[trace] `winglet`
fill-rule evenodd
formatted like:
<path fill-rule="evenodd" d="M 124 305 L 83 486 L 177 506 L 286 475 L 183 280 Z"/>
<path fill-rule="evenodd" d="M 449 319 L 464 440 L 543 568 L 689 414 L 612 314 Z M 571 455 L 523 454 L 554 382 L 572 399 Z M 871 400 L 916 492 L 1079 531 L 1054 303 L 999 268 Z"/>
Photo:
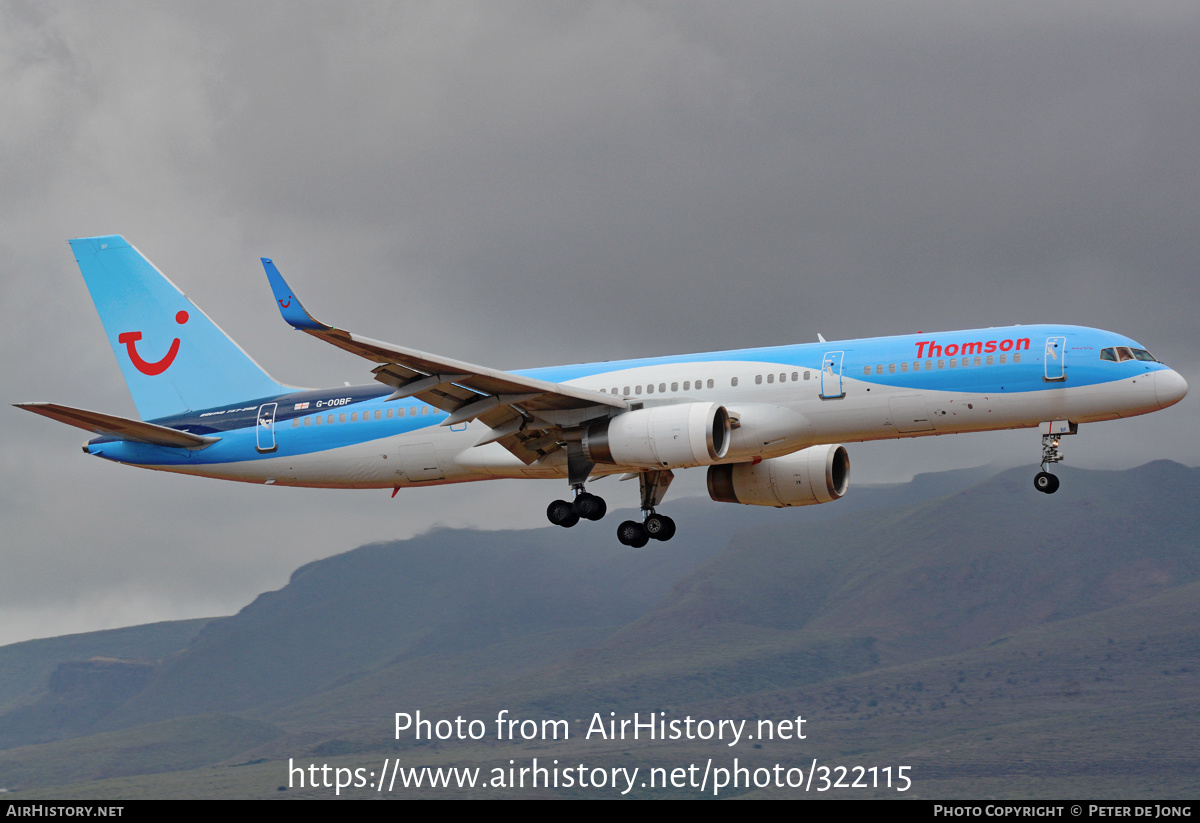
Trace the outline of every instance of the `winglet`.
<path fill-rule="evenodd" d="M 267 258 L 261 258 L 267 277 L 284 320 L 297 330 L 312 331 L 326 331 L 333 328 L 318 321 L 308 313 L 293 293 L 273 262 Z"/>

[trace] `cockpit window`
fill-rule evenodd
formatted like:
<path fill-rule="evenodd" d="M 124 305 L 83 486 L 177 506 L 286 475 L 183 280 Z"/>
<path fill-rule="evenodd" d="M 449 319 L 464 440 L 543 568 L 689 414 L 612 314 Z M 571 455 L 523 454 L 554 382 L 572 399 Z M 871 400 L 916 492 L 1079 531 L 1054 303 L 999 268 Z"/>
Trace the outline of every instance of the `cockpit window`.
<path fill-rule="evenodd" d="M 1148 350 L 1126 347 L 1111 347 L 1100 350 L 1100 359 L 1113 362 L 1122 362 L 1130 360 L 1134 360 L 1152 362 L 1159 362 Z"/>

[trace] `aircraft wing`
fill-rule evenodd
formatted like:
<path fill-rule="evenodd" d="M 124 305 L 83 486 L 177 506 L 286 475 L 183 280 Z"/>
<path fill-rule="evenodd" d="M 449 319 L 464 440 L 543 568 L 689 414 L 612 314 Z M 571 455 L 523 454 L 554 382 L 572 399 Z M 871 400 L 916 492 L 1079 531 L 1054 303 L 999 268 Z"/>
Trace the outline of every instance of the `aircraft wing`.
<path fill-rule="evenodd" d="M 202 449 L 218 441 L 219 437 L 203 436 L 158 425 L 116 416 L 51 403 L 35 402 L 14 404 L 15 406 L 85 430 L 101 436 L 110 436 L 125 440 L 161 446 L 193 450 Z"/>
<path fill-rule="evenodd" d="M 558 447 L 547 435 L 552 429 L 575 426 L 587 420 L 607 416 L 613 409 L 628 410 L 628 402 L 611 394 L 557 384 L 363 337 L 318 321 L 302 306 L 270 258 L 261 259 L 284 320 L 295 328 L 380 365 L 373 369 L 374 378 L 396 390 L 388 399 L 414 397 L 449 414 L 443 425 L 453 425 L 477 419 L 492 430 L 477 445 L 498 441 L 526 463 L 532 463 Z"/>

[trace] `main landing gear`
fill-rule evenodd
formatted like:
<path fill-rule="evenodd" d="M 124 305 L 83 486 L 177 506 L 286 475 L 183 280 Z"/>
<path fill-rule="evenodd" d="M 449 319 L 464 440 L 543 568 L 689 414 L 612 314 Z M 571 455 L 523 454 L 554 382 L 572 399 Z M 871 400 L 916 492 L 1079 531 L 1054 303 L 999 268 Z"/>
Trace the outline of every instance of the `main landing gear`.
<path fill-rule="evenodd" d="M 1055 421 L 1041 424 L 1042 436 L 1042 470 L 1035 475 L 1034 486 L 1037 491 L 1047 494 L 1053 494 L 1058 490 L 1060 483 L 1059 478 L 1046 470 L 1050 464 L 1060 462 L 1065 458 L 1059 450 L 1060 441 L 1062 436 L 1075 434 L 1078 430 L 1078 424 L 1067 421 Z"/>
<path fill-rule="evenodd" d="M 556 500 L 549 504 L 547 511 L 547 517 L 552 524 L 567 527 L 572 527 L 582 519 L 597 521 L 603 518 L 607 511 L 607 506 L 603 498 L 587 492 L 580 486 L 575 489 L 576 495 L 573 502 L 562 500 Z"/>
<path fill-rule="evenodd" d="M 654 508 L 663 501 L 667 489 L 674 477 L 670 470 L 652 470 L 639 472 L 641 507 L 644 517 L 642 523 L 632 520 L 622 522 L 618 528 L 617 535 L 619 542 L 634 548 L 644 547 L 650 539 L 662 541 L 670 540 L 676 534 L 676 525 L 672 518 L 657 513 Z"/>
<path fill-rule="evenodd" d="M 652 470 L 637 473 L 640 483 L 643 521 L 627 520 L 618 525 L 617 536 L 620 543 L 636 548 L 644 547 L 652 539 L 662 541 L 670 540 L 676 534 L 676 526 L 673 518 L 655 512 L 655 506 L 661 503 L 667 489 L 674 476 L 670 470 Z M 575 494 L 574 501 L 554 500 L 547 508 L 547 518 L 552 524 L 568 528 L 574 526 L 582 519 L 598 521 L 607 513 L 607 505 L 603 499 L 584 490 L 583 482 L 572 483 Z"/>
<path fill-rule="evenodd" d="M 621 523 L 617 531 L 618 540 L 623 544 L 636 548 L 644 547 L 651 539 L 666 541 L 672 538 L 677 530 L 673 518 L 650 511 L 641 523 L 632 520 L 628 520 Z"/>
<path fill-rule="evenodd" d="M 566 442 L 568 462 L 568 480 L 575 494 L 574 501 L 555 500 L 547 507 L 547 517 L 552 524 L 568 528 L 577 524 L 581 518 L 598 522 L 606 514 L 607 506 L 603 499 L 584 490 L 584 484 L 595 465 L 585 457 L 578 439 Z"/>

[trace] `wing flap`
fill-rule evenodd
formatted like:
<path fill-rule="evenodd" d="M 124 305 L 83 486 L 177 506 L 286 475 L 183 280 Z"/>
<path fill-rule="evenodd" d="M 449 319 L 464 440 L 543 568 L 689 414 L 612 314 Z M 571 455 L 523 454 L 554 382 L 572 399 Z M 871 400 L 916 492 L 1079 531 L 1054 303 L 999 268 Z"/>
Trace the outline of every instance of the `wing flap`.
<path fill-rule="evenodd" d="M 15 406 L 66 424 L 103 436 L 167 447 L 195 450 L 206 448 L 222 438 L 198 435 L 146 422 L 50 403 L 37 402 L 14 404 Z"/>

